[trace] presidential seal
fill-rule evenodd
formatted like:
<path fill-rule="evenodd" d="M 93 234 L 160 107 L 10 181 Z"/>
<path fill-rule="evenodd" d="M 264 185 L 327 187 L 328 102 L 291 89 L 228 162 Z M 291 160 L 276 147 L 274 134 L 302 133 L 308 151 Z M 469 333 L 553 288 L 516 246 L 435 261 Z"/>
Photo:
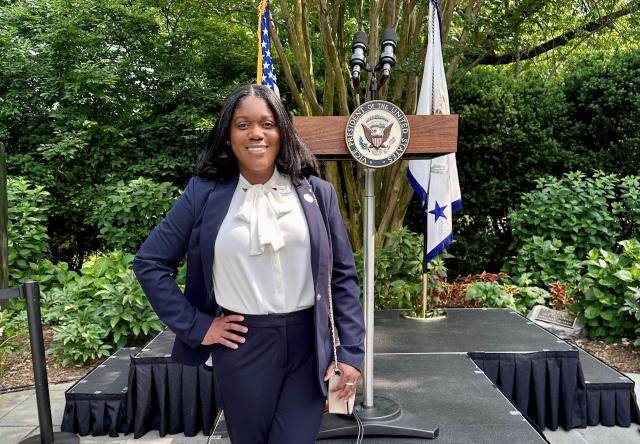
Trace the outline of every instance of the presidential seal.
<path fill-rule="evenodd" d="M 395 162 L 404 154 L 409 142 L 410 129 L 406 115 L 396 105 L 385 101 L 377 100 L 364 103 L 355 110 L 349 118 L 345 132 L 346 144 L 353 158 L 360 163 L 370 168 L 379 168 L 387 166 Z"/>

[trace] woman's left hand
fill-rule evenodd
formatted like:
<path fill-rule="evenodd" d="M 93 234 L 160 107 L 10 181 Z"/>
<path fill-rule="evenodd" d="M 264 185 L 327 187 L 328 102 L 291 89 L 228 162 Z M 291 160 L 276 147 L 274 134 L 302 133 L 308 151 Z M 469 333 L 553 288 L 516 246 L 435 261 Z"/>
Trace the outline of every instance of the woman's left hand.
<path fill-rule="evenodd" d="M 341 373 L 339 383 L 334 391 L 340 392 L 338 395 L 338 399 L 347 399 L 355 394 L 360 376 L 360 371 L 357 369 L 347 364 L 338 361 L 337 365 Z M 332 375 L 335 367 L 334 360 L 329 365 L 325 373 L 324 381 L 328 381 Z"/>

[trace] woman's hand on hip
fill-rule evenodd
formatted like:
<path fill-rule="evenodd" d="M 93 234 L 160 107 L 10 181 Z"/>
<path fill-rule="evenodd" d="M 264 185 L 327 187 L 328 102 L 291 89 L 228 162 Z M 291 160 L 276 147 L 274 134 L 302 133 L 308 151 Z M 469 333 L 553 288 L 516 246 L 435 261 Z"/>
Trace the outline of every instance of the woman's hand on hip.
<path fill-rule="evenodd" d="M 360 371 L 356 368 L 342 362 L 338 362 L 337 365 L 341 373 L 339 383 L 334 391 L 339 392 L 338 399 L 347 399 L 355 394 L 360 376 Z M 332 376 L 335 366 L 334 361 L 331 361 L 325 373 L 324 381 L 328 381 Z"/>
<path fill-rule="evenodd" d="M 232 349 L 237 349 L 240 344 L 245 342 L 245 338 L 233 332 L 247 333 L 248 328 L 237 323 L 243 321 L 244 317 L 240 315 L 231 315 L 225 316 L 221 314 L 214 319 L 201 343 L 203 345 L 220 344 Z"/>

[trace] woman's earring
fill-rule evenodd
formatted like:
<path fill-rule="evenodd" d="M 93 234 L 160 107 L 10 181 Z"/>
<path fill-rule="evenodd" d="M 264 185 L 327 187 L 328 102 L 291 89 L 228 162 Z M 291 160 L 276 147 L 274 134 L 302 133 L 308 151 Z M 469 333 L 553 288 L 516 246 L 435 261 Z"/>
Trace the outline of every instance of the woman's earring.
<path fill-rule="evenodd" d="M 230 141 L 228 140 L 227 139 L 226 143 L 229 147 L 230 145 Z"/>

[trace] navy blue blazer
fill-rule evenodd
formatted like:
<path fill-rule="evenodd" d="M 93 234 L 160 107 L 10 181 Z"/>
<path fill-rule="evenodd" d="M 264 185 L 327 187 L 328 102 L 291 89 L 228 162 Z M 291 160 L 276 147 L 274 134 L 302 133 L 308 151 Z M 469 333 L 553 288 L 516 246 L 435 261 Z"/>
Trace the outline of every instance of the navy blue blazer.
<path fill-rule="evenodd" d="M 192 178 L 183 193 L 158 226 L 153 230 L 136 255 L 134 263 L 134 271 L 153 308 L 160 318 L 176 335 L 171 358 L 185 365 L 201 365 L 208 359 L 213 346 L 200 345 L 218 311 L 212 281 L 215 239 L 229 207 L 238 182 L 237 175 L 231 179 L 212 181 L 197 177 Z M 340 213 L 334 188 L 331 184 L 314 176 L 301 181 L 295 188 L 306 218 L 310 236 L 312 273 L 316 297 L 314 310 L 318 380 L 322 391 L 326 396 L 326 385 L 323 381 L 324 374 L 332 358 L 332 344 L 329 325 L 328 284 L 331 275 L 331 287 L 334 303 L 334 317 L 340 342 L 337 352 L 338 360 L 362 370 L 364 355 L 364 322 L 362 308 L 359 301 L 359 286 L 351 247 Z M 184 294 L 175 282 L 174 275 L 185 254 L 187 255 L 187 276 Z"/>

